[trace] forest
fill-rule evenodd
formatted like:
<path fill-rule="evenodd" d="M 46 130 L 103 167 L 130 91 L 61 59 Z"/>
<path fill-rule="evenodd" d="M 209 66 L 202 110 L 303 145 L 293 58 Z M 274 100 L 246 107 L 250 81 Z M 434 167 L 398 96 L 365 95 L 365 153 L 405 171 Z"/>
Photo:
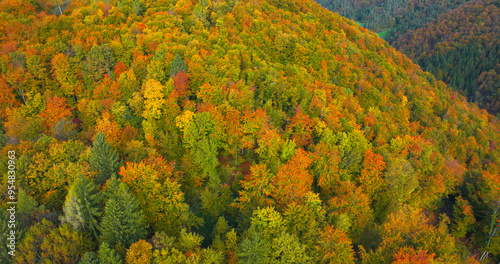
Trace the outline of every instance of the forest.
<path fill-rule="evenodd" d="M 424 27 L 401 36 L 392 44 L 421 65 L 424 70 L 428 71 L 451 86 L 461 91 L 471 101 L 495 115 L 500 113 L 499 75 L 500 65 L 500 5 L 498 1 L 488 0 L 475 0 L 467 3 L 445 14 Z"/>
<path fill-rule="evenodd" d="M 498 118 L 470 102 L 466 97 L 421 68 L 374 33 L 310 0 L 128 0 L 86 1 L 4 0 L 0 2 L 0 190 L 3 195 L 0 201 L 0 263 L 80 263 L 85 264 L 184 263 L 498 263 L 500 256 L 500 126 Z M 485 72 L 481 86 L 498 85 L 496 74 Z M 15 236 L 15 250 L 7 246 Z"/>
<path fill-rule="evenodd" d="M 387 39 L 390 44 L 400 36 L 410 30 L 414 30 L 422 27 L 426 24 L 433 21 L 447 12 L 456 8 L 471 0 L 388 0 L 355 0 L 351 1 L 335 0 L 315 0 L 325 8 L 351 19 L 362 22 L 366 28 L 376 32 L 388 30 L 388 34 Z"/>
<path fill-rule="evenodd" d="M 500 37 L 500 23 L 499 18 L 500 4 L 494 0 L 452 1 L 352 1 L 318 0 L 324 7 L 357 21 L 367 28 L 385 35 L 384 39 L 421 66 L 423 70 L 428 71 L 458 91 L 470 101 L 475 103 L 495 115 L 500 114 L 500 100 L 498 80 L 500 57 L 499 41 Z"/>

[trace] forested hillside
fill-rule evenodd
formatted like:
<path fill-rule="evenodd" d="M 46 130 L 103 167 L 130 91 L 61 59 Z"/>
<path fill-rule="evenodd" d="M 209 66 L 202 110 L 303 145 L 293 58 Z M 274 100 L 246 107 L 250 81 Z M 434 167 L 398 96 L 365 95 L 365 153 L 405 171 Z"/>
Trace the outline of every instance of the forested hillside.
<path fill-rule="evenodd" d="M 453 1 L 438 1 L 434 0 L 426 1 L 415 0 L 411 1 L 352 1 L 330 0 L 316 0 L 326 8 L 356 21 L 365 27 L 376 32 L 391 44 L 421 66 L 423 70 L 428 71 L 463 94 L 469 100 L 488 110 L 492 114 L 498 114 L 500 110 L 499 80 L 498 76 L 499 72 L 500 54 L 499 41 L 500 37 L 499 2 L 495 0 Z"/>
<path fill-rule="evenodd" d="M 130 0 L 102 2 L 75 1 L 55 3 L 17 0 L 5 0 L 0 3 L 0 115 L 2 122 L 0 168 L 3 176 L 0 188 L 5 197 L 0 200 L 0 238 L 6 246 L 14 229 L 16 248 L 0 247 L 0 263 L 451 263 L 499 262 L 500 258 L 500 155 L 500 129 L 498 119 L 471 103 L 368 30 L 307 0 L 260 0 L 252 1 Z M 15 229 L 8 222 L 12 217 L 12 195 L 15 201 Z"/>
<path fill-rule="evenodd" d="M 376 32 L 380 32 L 387 31 L 387 36 L 384 38 L 391 44 L 396 38 L 410 30 L 417 29 L 434 20 L 449 11 L 468 1 L 466 0 L 354 0 L 350 1 L 340 0 L 315 0 L 324 7 L 343 16 L 363 23 L 364 27 Z"/>
<path fill-rule="evenodd" d="M 500 72 L 500 2 L 493 0 L 475 0 L 467 3 L 445 14 L 434 21 L 417 30 L 408 32 L 400 37 L 392 44 L 398 49 L 420 64 L 423 69 L 430 72 L 453 87 L 461 91 L 470 100 L 494 114 L 498 114 L 500 110 L 500 96 L 499 91 L 500 80 L 498 76 Z"/>

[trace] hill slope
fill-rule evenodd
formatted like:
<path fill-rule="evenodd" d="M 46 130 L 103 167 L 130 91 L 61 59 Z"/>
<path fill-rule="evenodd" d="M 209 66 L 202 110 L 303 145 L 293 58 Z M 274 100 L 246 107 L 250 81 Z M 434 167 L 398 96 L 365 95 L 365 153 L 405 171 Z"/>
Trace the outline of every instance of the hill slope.
<path fill-rule="evenodd" d="M 457 89 L 464 92 L 467 98 L 478 103 L 478 105 L 485 108 L 493 114 L 499 113 L 500 98 L 498 94 L 498 85 L 487 81 L 487 76 L 492 74 L 498 77 L 498 72 L 495 68 L 500 62 L 500 6 L 497 1 L 485 0 L 476 0 L 462 5 L 458 8 L 448 12 L 434 21 L 419 29 L 400 36 L 393 44 L 398 49 L 420 64 L 423 68 Z"/>
<path fill-rule="evenodd" d="M 49 15 L 27 2 L 14 1 L 2 13 L 0 72 L 0 113 L 5 131 L 1 174 L 8 175 L 9 151 L 15 151 L 20 205 L 19 228 L 25 231 L 19 239 L 15 262 L 24 263 L 39 261 L 63 262 L 100 259 L 101 263 L 122 260 L 150 259 L 154 263 L 200 261 L 211 263 L 352 263 L 356 259 L 365 263 L 398 263 L 415 259 L 447 263 L 474 262 L 483 251 L 498 262 L 498 236 L 493 236 L 498 221 L 499 187 L 499 124 L 496 118 L 477 108 L 369 31 L 309 1 L 143 1 L 133 0 L 90 3 L 73 1 L 62 16 Z M 1 190 L 7 191 L 6 175 Z"/>
<path fill-rule="evenodd" d="M 429 0 L 425 1 L 413 0 L 408 1 L 398 0 L 393 1 L 381 0 L 372 0 L 366 1 L 356 0 L 352 1 L 332 0 L 317 0 L 322 6 L 345 17 L 362 22 L 366 28 L 376 32 L 389 31 L 386 38 L 390 44 L 398 37 L 409 30 L 415 30 L 436 19 L 448 11 L 453 9 L 468 1 L 465 0 Z"/>
<path fill-rule="evenodd" d="M 421 66 L 426 71 L 430 72 L 465 95 L 471 101 L 486 109 L 493 114 L 498 114 L 500 102 L 498 95 L 498 70 L 494 70 L 499 61 L 498 38 L 499 40 L 498 2 L 489 0 L 460 1 L 341 1 L 319 0 L 318 2 L 328 9 L 359 22 L 365 27 L 376 32 L 391 44 Z"/>

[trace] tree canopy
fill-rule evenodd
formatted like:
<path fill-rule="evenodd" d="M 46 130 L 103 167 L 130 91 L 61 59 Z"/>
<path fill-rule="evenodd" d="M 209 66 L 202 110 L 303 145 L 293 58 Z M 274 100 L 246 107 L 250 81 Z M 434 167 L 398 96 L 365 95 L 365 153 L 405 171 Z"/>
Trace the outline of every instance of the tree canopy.
<path fill-rule="evenodd" d="M 8 194 L 9 166 L 15 163 L 16 187 L 24 191 L 19 197 L 19 238 L 16 256 L 6 261 L 21 263 L 216 263 L 399 263 L 409 262 L 464 263 L 486 259 L 498 262 L 500 185 L 500 121 L 422 69 L 375 34 L 309 0 L 210 1 L 172 0 L 130 0 L 51 2 L 9 1 L 0 2 L 0 41 L 1 193 Z M 0 199 L 2 219 L 7 219 L 8 199 Z"/>

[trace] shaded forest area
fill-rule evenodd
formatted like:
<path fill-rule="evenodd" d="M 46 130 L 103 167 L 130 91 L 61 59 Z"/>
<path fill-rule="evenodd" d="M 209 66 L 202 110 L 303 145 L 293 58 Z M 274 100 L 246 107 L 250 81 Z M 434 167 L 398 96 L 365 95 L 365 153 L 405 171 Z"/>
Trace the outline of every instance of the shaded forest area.
<path fill-rule="evenodd" d="M 343 16 L 364 23 L 364 27 L 376 32 L 389 30 L 386 40 L 391 44 L 401 35 L 411 30 L 415 30 L 436 19 L 448 11 L 455 9 L 462 4 L 467 2 L 467 0 L 412 0 L 408 1 L 400 0 L 355 0 L 351 1 L 335 0 L 317 0 L 323 7 L 338 13 Z"/>
<path fill-rule="evenodd" d="M 104 2 L 72 1 L 60 16 L 53 2 L 7 0 L 0 2 L 0 43 L 1 191 L 6 197 L 0 200 L 0 239 L 5 242 L 8 236 L 8 165 L 15 163 L 17 208 L 16 215 L 16 257 L 10 257 L 5 246 L 0 247 L 0 263 L 444 263 L 492 263 L 500 261 L 500 159 L 499 154 L 500 128 L 498 119 L 474 105 L 369 31 L 311 1 L 262 0 L 258 1 L 125 0 Z"/>
<path fill-rule="evenodd" d="M 362 22 L 365 27 L 376 32 L 387 31 L 385 39 L 391 44 L 421 66 L 423 70 L 428 71 L 462 93 L 466 98 L 495 115 L 500 112 L 500 98 L 498 92 L 498 69 L 500 61 L 499 47 L 500 31 L 499 10 L 500 4 L 494 0 L 454 1 L 319 1 L 324 7 L 350 18 Z"/>
<path fill-rule="evenodd" d="M 422 28 L 401 36 L 392 44 L 438 78 L 442 80 L 461 91 L 470 100 L 494 114 L 500 113 L 499 75 L 500 65 L 500 2 L 491 0 L 479 0 L 469 2 L 445 14 Z"/>

